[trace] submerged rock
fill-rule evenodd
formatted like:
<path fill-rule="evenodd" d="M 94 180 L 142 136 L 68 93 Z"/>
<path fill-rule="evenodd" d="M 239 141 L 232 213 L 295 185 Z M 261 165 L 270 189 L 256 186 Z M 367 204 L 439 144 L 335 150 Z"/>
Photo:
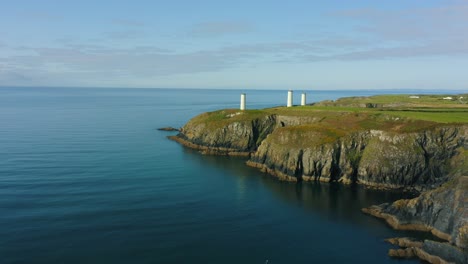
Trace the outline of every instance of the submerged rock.
<path fill-rule="evenodd" d="M 385 241 L 394 245 L 404 248 L 413 247 L 417 247 L 421 248 L 423 246 L 423 242 L 415 240 L 416 239 L 405 237 L 400 238 L 396 237 L 398 238 L 393 238 L 385 239 Z"/>

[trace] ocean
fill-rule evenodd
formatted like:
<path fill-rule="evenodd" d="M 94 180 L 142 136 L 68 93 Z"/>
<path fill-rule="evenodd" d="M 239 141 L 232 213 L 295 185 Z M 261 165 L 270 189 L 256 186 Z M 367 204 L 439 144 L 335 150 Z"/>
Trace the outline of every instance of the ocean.
<path fill-rule="evenodd" d="M 218 109 L 239 107 L 240 93 L 247 92 L 247 108 L 262 108 L 286 104 L 286 91 L 246 90 L 90 88 L 22 88 L 2 87 L 0 91 L 0 263 L 306 263 L 395 263 L 400 261 L 389 258 L 387 253 L 391 246 L 383 239 L 398 236 L 424 236 L 424 234 L 391 230 L 383 221 L 362 214 L 360 209 L 369 205 L 392 201 L 409 195 L 398 192 L 384 192 L 361 187 L 322 183 L 283 183 L 245 164 L 245 158 L 205 156 L 167 139 L 173 133 L 155 130 L 167 126 L 180 127 L 197 114 Z M 434 91 L 316 91 L 307 91 L 309 102 L 348 96 L 361 96 L 382 93 L 434 93 Z M 301 91 L 295 91 L 294 100 L 298 103 Z M 407 259 L 404 263 L 419 263 Z"/>

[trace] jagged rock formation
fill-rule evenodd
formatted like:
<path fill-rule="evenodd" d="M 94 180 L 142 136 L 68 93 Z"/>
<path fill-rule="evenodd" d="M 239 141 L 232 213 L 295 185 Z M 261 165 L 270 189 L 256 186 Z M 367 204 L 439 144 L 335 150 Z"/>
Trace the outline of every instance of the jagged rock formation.
<path fill-rule="evenodd" d="M 390 249 L 388 253 L 389 256 L 395 258 L 414 258 L 416 257 L 429 263 L 445 264 L 450 263 L 458 263 L 462 264 L 468 262 L 468 256 L 464 250 L 450 244 L 429 240 L 419 241 L 409 238 L 392 238 L 384 240 L 401 248 L 395 249 Z"/>
<path fill-rule="evenodd" d="M 385 220 L 390 225 L 395 229 L 428 231 L 441 238 L 451 243 L 443 243 L 427 240 L 423 243 L 419 245 L 414 243 L 405 243 L 408 241 L 396 239 L 389 241 L 407 249 L 389 251 L 389 255 L 399 257 L 406 257 L 417 256 L 431 262 L 429 259 L 435 259 L 440 258 L 447 262 L 464 263 L 468 263 L 468 176 L 460 176 L 436 189 L 428 191 L 413 199 L 399 200 L 393 203 L 387 203 L 363 209 L 363 212 Z"/>
<path fill-rule="evenodd" d="M 426 231 L 430 231 L 435 235 L 452 243 L 460 247 L 468 249 L 468 206 L 468 176 L 461 176 L 433 190 L 425 192 L 418 197 L 413 199 L 399 200 L 391 204 L 383 204 L 363 209 L 364 212 L 386 220 L 394 229 L 405 229 Z"/>

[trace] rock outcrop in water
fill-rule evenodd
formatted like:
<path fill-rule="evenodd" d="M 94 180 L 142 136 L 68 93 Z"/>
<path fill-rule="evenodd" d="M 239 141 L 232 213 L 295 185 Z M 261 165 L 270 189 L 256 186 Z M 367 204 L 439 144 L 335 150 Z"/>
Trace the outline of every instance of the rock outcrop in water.
<path fill-rule="evenodd" d="M 163 131 L 171 132 L 175 131 L 179 131 L 179 129 L 172 127 L 161 127 L 163 128 L 159 128 L 156 130 Z"/>
<path fill-rule="evenodd" d="M 440 264 L 453 263 L 468 263 L 468 256 L 465 250 L 457 247 L 445 242 L 440 242 L 429 240 L 419 241 L 409 238 L 393 238 L 384 240 L 399 247 L 398 249 L 390 249 L 388 255 L 394 258 L 414 258 L 416 257 L 429 263 L 436 263 Z"/>
<path fill-rule="evenodd" d="M 402 257 L 418 256 L 430 262 L 435 261 L 439 258 L 447 262 L 464 263 L 468 263 L 468 176 L 459 176 L 438 188 L 430 191 L 425 192 L 418 197 L 413 199 L 409 199 L 399 200 L 393 203 L 387 203 L 363 209 L 363 212 L 385 220 L 390 225 L 395 229 L 428 231 L 440 238 L 448 241 L 451 243 L 443 243 L 427 240 L 418 246 L 407 244 L 399 245 L 407 249 L 396 251 L 394 250 L 389 252 L 390 256 Z"/>

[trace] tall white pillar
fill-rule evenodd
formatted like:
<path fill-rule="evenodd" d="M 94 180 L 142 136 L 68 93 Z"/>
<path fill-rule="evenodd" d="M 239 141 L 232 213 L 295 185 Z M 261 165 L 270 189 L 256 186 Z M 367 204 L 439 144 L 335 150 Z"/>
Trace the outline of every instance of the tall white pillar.
<path fill-rule="evenodd" d="M 305 106 L 306 104 L 306 93 L 304 93 L 306 92 L 302 93 L 301 100 L 301 106 Z"/>
<path fill-rule="evenodd" d="M 245 110 L 246 106 L 246 94 L 244 93 L 242 93 L 240 99 L 240 110 Z"/>
<path fill-rule="evenodd" d="M 293 105 L 293 91 L 291 90 L 288 91 L 287 102 L 287 107 L 292 107 Z"/>

